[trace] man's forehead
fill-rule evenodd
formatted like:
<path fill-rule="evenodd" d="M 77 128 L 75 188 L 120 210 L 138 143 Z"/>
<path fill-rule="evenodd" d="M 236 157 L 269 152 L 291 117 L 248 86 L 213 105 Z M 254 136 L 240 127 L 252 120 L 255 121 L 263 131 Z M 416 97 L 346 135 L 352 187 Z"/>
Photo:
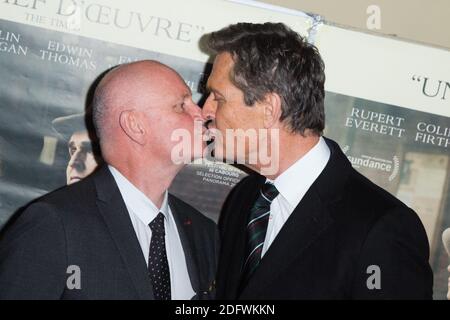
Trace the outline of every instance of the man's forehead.
<path fill-rule="evenodd" d="M 213 66 L 213 70 L 226 71 L 230 70 L 233 66 L 234 64 L 234 60 L 232 55 L 228 52 L 223 52 L 218 54 L 215 58 Z"/>
<path fill-rule="evenodd" d="M 142 61 L 121 66 L 111 71 L 104 79 L 102 85 L 104 91 L 116 104 L 125 103 L 140 104 L 145 100 L 155 98 L 160 98 L 169 96 L 169 91 L 173 92 L 190 91 L 181 77 L 175 70 L 165 65 L 155 61 Z"/>
<path fill-rule="evenodd" d="M 224 77 L 227 77 L 230 71 L 234 64 L 233 58 L 232 58 L 231 54 L 227 52 L 223 52 L 223 53 L 218 54 L 215 58 L 211 74 L 210 75 L 207 82 L 207 85 L 212 85 L 217 81 L 224 80 Z"/>
<path fill-rule="evenodd" d="M 174 73 L 171 77 L 167 79 L 164 85 L 164 92 L 166 92 L 167 98 L 179 99 L 183 99 L 188 98 L 192 96 L 192 91 L 184 79 L 178 74 Z M 161 96 L 163 90 L 159 91 L 154 91 L 155 96 Z"/>
<path fill-rule="evenodd" d="M 89 136 L 88 131 L 77 131 L 72 134 L 69 140 L 69 144 L 72 143 L 78 142 L 87 141 L 89 142 L 90 140 Z"/>
<path fill-rule="evenodd" d="M 168 70 L 165 75 L 165 76 L 154 80 L 153 83 L 148 84 L 151 91 L 152 90 L 154 94 L 158 96 L 162 94 L 162 92 L 168 90 L 172 92 L 172 95 L 183 96 L 181 97 L 187 96 L 191 96 L 192 94 L 191 88 L 189 87 L 184 79 L 179 74 L 172 70 Z"/>

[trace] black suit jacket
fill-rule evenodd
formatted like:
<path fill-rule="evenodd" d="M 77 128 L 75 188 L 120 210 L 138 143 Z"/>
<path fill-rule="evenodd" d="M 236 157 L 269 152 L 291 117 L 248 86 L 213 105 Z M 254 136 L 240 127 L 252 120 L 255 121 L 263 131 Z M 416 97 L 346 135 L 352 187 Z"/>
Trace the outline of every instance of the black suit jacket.
<path fill-rule="evenodd" d="M 21 214 L 12 221 L 4 231 L 0 241 L 0 299 L 154 299 L 145 259 L 120 192 L 108 168 L 104 165 L 99 171 L 77 183 L 60 189 L 45 196 L 33 203 Z M 203 299 L 212 298 L 213 292 L 212 287 L 216 269 L 216 228 L 214 223 L 190 206 L 169 194 L 169 204 L 176 222 L 186 259 L 190 280 L 196 295 L 193 299 Z M 68 266 L 79 266 L 81 289 L 68 289 L 67 281 L 74 283 L 69 277 L 75 274 Z"/>
<path fill-rule="evenodd" d="M 397 199 L 355 171 L 336 143 L 326 138 L 331 154 L 329 162 L 295 209 L 273 242 L 246 286 L 239 290 L 240 276 L 245 250 L 247 216 L 266 178 L 256 175 L 246 177 L 232 192 L 225 203 L 219 222 L 219 229 L 221 237 L 221 251 L 217 279 L 217 298 L 222 299 L 419 299 L 431 299 L 433 275 L 428 262 L 429 246 L 425 231 L 417 215 Z M 381 289 L 369 289 L 376 282 L 372 276 L 380 275 Z M 378 266 L 380 272 L 372 271 L 371 265 Z"/>

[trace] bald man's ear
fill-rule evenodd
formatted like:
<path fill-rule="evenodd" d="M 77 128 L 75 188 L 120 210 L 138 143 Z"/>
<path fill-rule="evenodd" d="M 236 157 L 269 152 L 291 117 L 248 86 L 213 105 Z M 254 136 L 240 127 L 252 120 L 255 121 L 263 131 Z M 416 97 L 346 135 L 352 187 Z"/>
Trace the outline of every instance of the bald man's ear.
<path fill-rule="evenodd" d="M 264 102 L 264 128 L 271 128 L 275 126 L 278 122 L 280 119 L 282 110 L 281 107 L 281 97 L 276 93 L 267 93 Z"/>
<path fill-rule="evenodd" d="M 136 110 L 126 110 L 121 112 L 119 119 L 120 125 L 125 134 L 132 140 L 140 145 L 144 145 L 146 141 L 145 138 L 145 134 L 146 132 L 141 119 L 138 114 Z"/>

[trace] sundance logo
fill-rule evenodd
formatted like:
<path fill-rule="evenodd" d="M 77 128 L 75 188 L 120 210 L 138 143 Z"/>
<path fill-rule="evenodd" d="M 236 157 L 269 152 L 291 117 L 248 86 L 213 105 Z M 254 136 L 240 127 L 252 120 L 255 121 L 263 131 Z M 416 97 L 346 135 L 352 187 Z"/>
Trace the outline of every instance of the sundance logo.
<path fill-rule="evenodd" d="M 366 168 L 375 170 L 390 174 L 387 181 L 391 182 L 397 177 L 399 173 L 400 163 L 399 159 L 395 154 L 391 160 L 378 158 L 366 155 L 356 156 L 347 155 L 347 153 L 351 148 L 347 145 L 342 148 L 342 150 L 349 160 L 354 168 Z"/>

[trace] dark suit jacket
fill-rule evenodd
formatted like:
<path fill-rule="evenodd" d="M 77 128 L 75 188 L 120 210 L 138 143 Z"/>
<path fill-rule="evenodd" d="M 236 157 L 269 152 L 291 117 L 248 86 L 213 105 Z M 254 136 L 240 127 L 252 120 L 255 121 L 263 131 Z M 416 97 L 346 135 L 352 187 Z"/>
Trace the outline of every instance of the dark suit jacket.
<path fill-rule="evenodd" d="M 152 289 L 145 260 L 127 210 L 116 183 L 107 167 L 103 166 L 98 172 L 75 184 L 60 189 L 45 196 L 33 203 L 7 227 L 0 241 L 0 299 L 153 299 Z M 212 298 L 211 286 L 214 279 L 216 268 L 216 228 L 214 223 L 190 206 L 173 196 L 169 195 L 169 204 L 175 219 L 186 258 L 189 276 L 196 295 L 193 299 L 203 299 Z M 69 289 L 66 285 L 68 278 L 76 273 L 67 267 L 72 265 L 79 266 L 81 274 L 81 289 Z"/>
<path fill-rule="evenodd" d="M 239 286 L 246 241 L 246 227 L 249 211 L 256 198 L 265 178 L 257 175 L 247 177 L 232 191 L 225 204 L 219 223 L 221 239 L 221 249 L 217 279 L 217 299 L 416 299 L 431 299 L 433 275 L 428 262 L 429 246 L 425 231 L 417 215 L 397 199 L 355 171 L 336 143 L 325 139 L 331 151 L 331 157 L 324 170 L 310 188 L 278 234 L 246 286 L 240 290 Z M 380 275 L 381 289 L 369 289 L 375 282 L 376 275 Z M 375 272 L 368 267 L 373 265 L 378 266 L 380 272 Z"/>

